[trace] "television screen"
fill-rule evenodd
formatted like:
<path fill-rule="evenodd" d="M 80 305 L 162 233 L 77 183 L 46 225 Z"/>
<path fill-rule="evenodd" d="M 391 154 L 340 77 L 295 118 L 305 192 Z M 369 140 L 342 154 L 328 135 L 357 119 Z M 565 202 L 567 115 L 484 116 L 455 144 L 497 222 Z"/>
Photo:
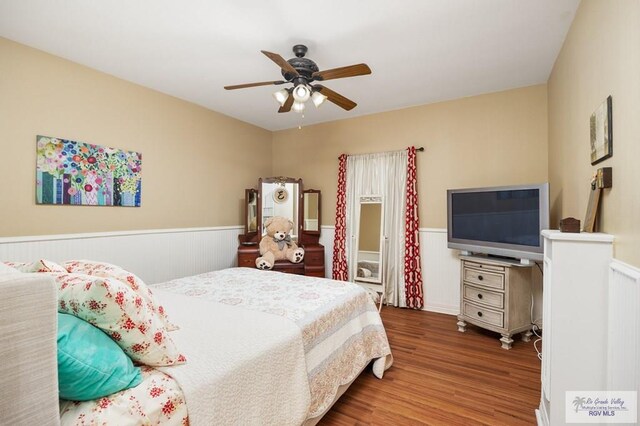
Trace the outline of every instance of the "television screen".
<path fill-rule="evenodd" d="M 499 255 L 524 259 L 540 260 L 542 251 L 541 230 L 548 228 L 549 216 L 548 205 L 548 184 L 541 184 L 486 188 L 448 190 L 448 247 L 472 252 Z"/>
<path fill-rule="evenodd" d="M 540 194 L 538 189 L 493 191 L 481 192 L 459 193 L 452 194 L 452 234 L 454 238 L 523 245 L 538 247 L 540 241 L 539 210 L 539 200 Z"/>

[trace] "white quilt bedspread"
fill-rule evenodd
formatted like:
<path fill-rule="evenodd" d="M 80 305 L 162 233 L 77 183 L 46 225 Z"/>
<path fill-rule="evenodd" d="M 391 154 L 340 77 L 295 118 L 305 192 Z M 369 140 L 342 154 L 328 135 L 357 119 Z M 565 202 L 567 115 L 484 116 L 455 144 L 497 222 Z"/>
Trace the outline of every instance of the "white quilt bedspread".
<path fill-rule="evenodd" d="M 163 290 L 179 295 L 187 296 L 191 300 L 205 300 L 220 306 L 234 307 L 244 312 L 258 312 L 287 322 L 297 328 L 301 334 L 308 379 L 308 386 L 311 396 L 308 418 L 315 417 L 323 413 L 332 403 L 340 386 L 349 383 L 373 360 L 373 373 L 381 379 L 385 370 L 391 366 L 393 360 L 385 331 L 376 307 L 362 287 L 352 283 L 246 268 L 231 268 L 183 278 L 152 286 L 156 291 Z M 174 318 L 172 306 L 166 306 L 172 322 Z M 179 318 L 176 323 L 186 328 Z M 166 305 L 171 305 L 171 299 L 167 299 Z M 191 414 L 191 405 L 187 402 L 188 407 Z M 180 351 L 186 351 L 180 344 Z M 270 389 L 278 389 L 274 384 Z"/>
<path fill-rule="evenodd" d="M 182 388 L 187 404 L 190 424 L 194 426 L 220 424 L 241 425 L 300 425 L 306 418 L 310 403 L 310 394 L 301 331 L 294 323 L 283 317 L 154 289 L 155 295 L 171 315 L 171 320 L 180 326 L 179 330 L 171 332 L 171 336 L 180 349 L 187 357 L 187 363 L 183 365 L 157 368 L 176 379 Z"/>

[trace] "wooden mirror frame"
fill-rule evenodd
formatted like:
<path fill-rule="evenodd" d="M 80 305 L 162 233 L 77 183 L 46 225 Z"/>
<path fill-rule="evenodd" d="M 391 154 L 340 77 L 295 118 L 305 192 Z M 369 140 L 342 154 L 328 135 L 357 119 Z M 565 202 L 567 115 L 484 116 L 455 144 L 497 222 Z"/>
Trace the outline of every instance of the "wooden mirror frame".
<path fill-rule="evenodd" d="M 321 214 L 322 210 L 321 197 L 321 190 L 310 189 L 308 190 L 304 190 L 300 192 L 301 196 L 301 207 L 300 234 L 300 239 L 301 244 L 319 244 L 319 240 L 321 232 Z M 304 194 L 318 194 L 318 201 L 317 205 L 318 211 L 318 229 L 315 231 L 304 230 L 304 211 L 305 203 Z"/>
<path fill-rule="evenodd" d="M 263 230 L 262 221 L 262 203 L 263 199 L 262 188 L 262 183 L 298 183 L 298 202 L 297 223 L 298 227 L 297 231 L 298 241 L 301 242 L 302 230 L 302 224 L 303 210 L 301 202 L 303 190 L 303 184 L 302 179 L 298 179 L 281 176 L 275 177 L 259 178 L 258 183 L 258 197 L 257 234 L 254 240 L 259 241 L 262 237 Z"/>

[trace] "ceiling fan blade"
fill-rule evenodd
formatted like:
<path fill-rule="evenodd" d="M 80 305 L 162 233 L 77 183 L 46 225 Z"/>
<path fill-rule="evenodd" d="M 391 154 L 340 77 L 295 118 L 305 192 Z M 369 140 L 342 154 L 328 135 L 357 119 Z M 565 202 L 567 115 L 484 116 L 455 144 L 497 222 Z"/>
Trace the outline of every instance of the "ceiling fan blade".
<path fill-rule="evenodd" d="M 278 54 L 262 50 L 260 51 L 274 62 L 283 70 L 294 75 L 294 76 L 298 76 L 299 74 L 296 69 L 287 62 L 283 57 Z"/>
<path fill-rule="evenodd" d="M 225 86 L 224 89 L 228 90 L 232 90 L 246 88 L 259 86 L 274 85 L 283 84 L 287 82 L 285 81 L 279 80 L 277 81 L 267 81 L 263 82 L 251 83 L 237 85 Z"/>
<path fill-rule="evenodd" d="M 313 86 L 322 94 L 326 96 L 328 100 L 340 107 L 348 111 L 352 109 L 358 105 L 351 100 L 331 90 L 324 86 L 320 85 Z"/>
<path fill-rule="evenodd" d="M 353 65 L 321 71 L 315 72 L 311 76 L 316 80 L 323 81 L 333 79 L 343 78 L 364 75 L 371 74 L 371 70 L 366 64 L 362 63 L 362 64 Z"/>
<path fill-rule="evenodd" d="M 290 94 L 289 95 L 283 106 L 280 107 L 278 111 L 278 113 L 290 112 L 288 111 L 290 111 L 293 104 L 294 100 L 293 96 Z"/>

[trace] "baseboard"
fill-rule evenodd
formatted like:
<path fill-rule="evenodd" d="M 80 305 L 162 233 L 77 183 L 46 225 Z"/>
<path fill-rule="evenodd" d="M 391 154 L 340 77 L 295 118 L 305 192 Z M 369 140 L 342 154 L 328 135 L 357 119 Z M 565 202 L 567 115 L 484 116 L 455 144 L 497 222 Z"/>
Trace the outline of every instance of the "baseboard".
<path fill-rule="evenodd" d="M 459 315 L 459 305 L 454 306 L 441 304 L 431 304 L 427 303 L 422 310 L 426 311 L 439 313 L 451 315 Z"/>

